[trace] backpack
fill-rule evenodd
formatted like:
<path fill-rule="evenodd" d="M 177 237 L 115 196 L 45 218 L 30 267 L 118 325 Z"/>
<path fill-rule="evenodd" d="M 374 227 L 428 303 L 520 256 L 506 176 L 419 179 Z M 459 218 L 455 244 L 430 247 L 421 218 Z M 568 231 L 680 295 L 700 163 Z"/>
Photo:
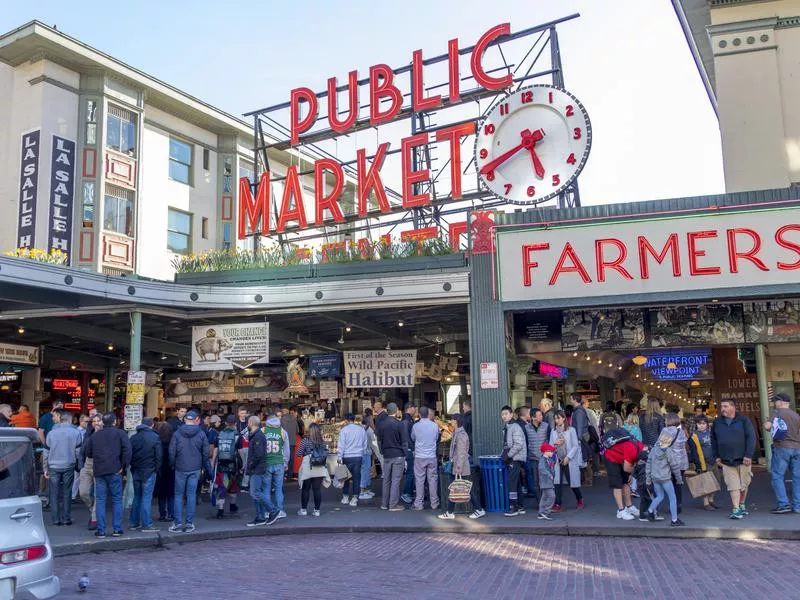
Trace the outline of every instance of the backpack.
<path fill-rule="evenodd" d="M 776 412 L 773 417 L 771 430 L 773 442 L 779 442 L 785 439 L 788 433 L 788 427 L 786 423 Z"/>
<path fill-rule="evenodd" d="M 235 449 L 236 433 L 235 431 L 226 429 L 220 432 L 217 442 L 217 449 L 218 447 L 217 457 L 219 462 L 234 462 L 237 454 Z"/>
<path fill-rule="evenodd" d="M 310 465 L 313 467 L 317 467 L 326 466 L 327 462 L 328 453 L 325 444 L 315 444 L 312 448 L 310 456 Z"/>
<path fill-rule="evenodd" d="M 620 428 L 614 428 L 604 433 L 602 441 L 602 445 L 606 450 L 620 443 L 631 440 L 632 438 L 630 434 L 627 430 Z"/>
<path fill-rule="evenodd" d="M 602 431 L 607 432 L 619 427 L 619 418 L 616 412 L 604 412 L 601 418 L 602 420 Z"/>

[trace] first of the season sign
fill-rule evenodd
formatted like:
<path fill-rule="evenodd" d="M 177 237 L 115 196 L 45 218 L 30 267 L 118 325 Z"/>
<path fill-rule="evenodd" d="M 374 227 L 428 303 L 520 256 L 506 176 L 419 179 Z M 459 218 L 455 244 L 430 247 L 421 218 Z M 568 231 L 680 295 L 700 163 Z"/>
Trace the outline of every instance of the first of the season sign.
<path fill-rule="evenodd" d="M 800 208 L 782 209 L 635 221 L 500 232 L 497 236 L 497 252 L 501 301 L 521 301 L 618 296 L 622 295 L 682 291 L 695 291 L 800 282 Z"/>

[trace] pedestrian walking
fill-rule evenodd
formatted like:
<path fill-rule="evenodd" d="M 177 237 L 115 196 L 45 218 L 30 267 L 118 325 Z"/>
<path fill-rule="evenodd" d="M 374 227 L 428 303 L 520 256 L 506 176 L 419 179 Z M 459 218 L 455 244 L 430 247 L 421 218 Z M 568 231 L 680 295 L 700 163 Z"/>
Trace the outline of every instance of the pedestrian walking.
<path fill-rule="evenodd" d="M 400 487 L 403 476 L 408 448 L 408 437 L 406 425 L 394 418 L 398 409 L 396 403 L 388 403 L 386 410 L 378 407 L 380 403 L 376 403 L 374 410 L 376 415 L 376 434 L 381 453 L 384 458 L 384 468 L 382 484 L 382 495 L 381 508 L 390 511 L 402 511 L 406 509 L 400 502 Z"/>
<path fill-rule="evenodd" d="M 367 434 L 362 426 L 355 424 L 355 417 L 351 412 L 344 416 L 347 423 L 341 430 L 338 437 L 337 450 L 338 462 L 346 466 L 352 476 L 344 484 L 341 504 L 357 507 L 361 486 L 360 484 L 362 461 L 367 448 Z"/>
<path fill-rule="evenodd" d="M 504 516 L 511 517 L 526 513 L 522 501 L 518 496 L 518 491 L 521 473 L 527 459 L 527 447 L 523 430 L 519 423 L 514 418 L 514 414 L 511 408 L 507 405 L 501 408 L 501 417 L 505 424 L 504 431 L 504 446 L 502 457 L 508 468 L 509 509 Z"/>
<path fill-rule="evenodd" d="M 172 522 L 174 519 L 174 501 L 175 473 L 169 459 L 169 447 L 174 432 L 171 425 L 166 420 L 158 423 L 157 430 L 162 447 L 162 458 L 161 467 L 157 476 L 156 485 L 156 494 L 158 498 L 159 522 Z"/>
<path fill-rule="evenodd" d="M 756 442 L 756 434 L 750 419 L 738 413 L 735 400 L 726 398 L 720 404 L 720 414 L 714 421 L 712 427 L 712 446 L 717 462 L 722 468 L 723 478 L 731 498 L 732 508 L 729 519 L 742 519 L 749 514 L 745 504 L 748 488 L 752 479 L 751 464 Z"/>
<path fill-rule="evenodd" d="M 680 472 L 680 477 L 673 477 L 672 481 L 675 491 L 678 514 L 681 514 L 683 501 L 683 487 L 684 474 L 688 467 L 688 455 L 686 445 L 687 438 L 685 430 L 682 426 L 680 417 L 674 412 L 668 412 L 665 418 L 665 427 L 675 427 L 677 430 L 677 435 L 674 442 L 670 446 L 668 451 L 672 454 Z"/>
<path fill-rule="evenodd" d="M 372 414 L 372 409 L 366 409 L 369 413 L 365 412 L 362 423 L 367 439 L 367 444 L 362 458 L 359 500 L 371 500 L 375 495 L 371 488 L 371 478 L 372 458 L 376 442 L 374 427 L 374 420 Z"/>
<path fill-rule="evenodd" d="M 403 489 L 403 493 L 400 499 L 405 503 L 410 505 L 413 501 L 413 496 L 415 488 L 414 483 L 414 455 L 415 443 L 411 435 L 412 430 L 417 413 L 417 407 L 409 403 L 402 418 L 402 422 L 406 429 L 406 435 L 408 442 L 408 449 L 406 457 L 406 468 Z"/>
<path fill-rule="evenodd" d="M 302 461 L 298 477 L 299 484 L 301 488 L 301 507 L 298 512 L 298 516 L 307 516 L 307 510 L 310 497 L 313 491 L 314 507 L 312 514 L 315 518 L 321 516 L 322 486 L 328 487 L 331 482 L 330 474 L 327 467 L 328 448 L 323 439 L 321 427 L 316 423 L 311 423 L 307 428 L 306 436 L 301 440 L 297 450 L 297 456 L 302 457 Z"/>
<path fill-rule="evenodd" d="M 639 459 L 640 451 L 644 446 L 631 438 L 630 434 L 625 429 L 614 429 L 604 435 L 603 440 L 603 445 L 605 449 L 604 457 L 609 483 L 617 508 L 616 518 L 624 520 L 632 520 L 640 516 L 640 511 L 632 505 L 630 482 L 634 467 Z"/>
<path fill-rule="evenodd" d="M 787 394 L 781 392 L 776 394 L 773 399 L 775 408 L 772 419 L 764 423 L 765 431 L 772 434 L 773 444 L 771 469 L 773 490 L 778 504 L 770 512 L 774 514 L 783 514 L 791 512 L 800 513 L 800 415 L 790 408 L 791 400 Z M 788 468 L 790 472 L 792 483 L 792 498 L 790 503 L 786 490 L 785 475 Z"/>
<path fill-rule="evenodd" d="M 411 437 L 414 444 L 414 477 L 416 488 L 416 494 L 412 508 L 416 510 L 423 510 L 425 494 L 425 484 L 427 480 L 429 501 L 432 510 L 437 510 L 439 506 L 438 487 L 438 473 L 437 450 L 440 434 L 438 425 L 433 421 L 433 411 L 426 406 L 419 408 L 420 419 L 412 427 Z"/>
<path fill-rule="evenodd" d="M 592 440 L 592 435 L 590 432 L 590 420 L 589 415 L 584 405 L 584 400 L 580 393 L 572 393 L 570 396 L 570 404 L 572 408 L 572 413 L 570 425 L 574 429 L 581 447 L 581 459 L 578 464 L 585 464 L 587 468 L 581 468 L 579 472 L 583 471 L 585 485 L 589 487 L 593 485 L 593 453 L 590 444 Z"/>
<path fill-rule="evenodd" d="M 249 444 L 245 474 L 250 477 L 250 493 L 254 503 L 256 513 L 253 520 L 246 525 L 250 527 L 273 524 L 278 518 L 279 512 L 271 497 L 271 489 L 273 480 L 278 479 L 277 485 L 282 485 L 283 467 L 282 461 L 275 465 L 276 452 L 280 452 L 282 458 L 282 436 L 268 440 L 264 431 L 262 431 L 260 418 L 254 415 L 248 418 Z M 273 422 L 277 422 L 277 427 L 270 426 L 272 435 L 275 429 L 280 429 L 280 421 L 273 415 Z M 272 464 L 268 465 L 271 460 Z"/>
<path fill-rule="evenodd" d="M 217 510 L 216 519 L 223 519 L 226 501 L 229 501 L 229 510 L 232 515 L 238 512 L 237 497 L 240 490 L 239 476 L 242 466 L 239 450 L 242 438 L 236 432 L 236 416 L 229 414 L 226 418 L 225 426 L 217 435 L 217 450 L 215 460 L 216 466 L 213 484 L 214 488 L 215 506 Z"/>
<path fill-rule="evenodd" d="M 648 398 L 644 415 L 639 417 L 639 424 L 642 434 L 642 443 L 649 448 L 654 447 L 664 426 L 664 418 L 661 414 L 661 408 L 658 399 L 654 398 Z"/>
<path fill-rule="evenodd" d="M 486 513 L 481 504 L 479 491 L 475 481 L 471 477 L 472 458 L 470 454 L 470 448 L 469 437 L 464 427 L 466 420 L 465 415 L 457 414 L 452 417 L 456 424 L 456 428 L 451 439 L 449 455 L 452 465 L 453 480 L 458 477 L 471 481 L 472 485 L 470 489 L 470 502 L 474 510 L 468 518 L 475 520 L 484 517 Z M 448 499 L 447 511 L 437 516 L 444 520 L 454 519 L 455 504 Z"/>
<path fill-rule="evenodd" d="M 82 502 L 86 505 L 89 510 L 88 530 L 93 531 L 97 530 L 95 487 L 94 471 L 93 467 L 94 459 L 86 456 L 86 448 L 88 441 L 92 435 L 104 427 L 101 414 L 94 414 L 91 418 L 90 424 L 84 439 L 81 449 L 79 480 L 79 495 Z"/>
<path fill-rule="evenodd" d="M 131 463 L 132 449 L 127 433 L 117 427 L 117 418 L 113 412 L 107 412 L 102 417 L 103 427 L 92 434 L 86 442 L 85 457 L 93 459 L 93 470 L 95 486 L 97 529 L 94 535 L 99 538 L 106 538 L 106 518 L 107 500 L 110 496 L 112 504 L 112 537 L 118 537 L 122 535 L 123 496 L 122 475 Z"/>
<path fill-rule="evenodd" d="M 129 517 L 129 530 L 136 530 L 140 529 L 144 532 L 156 532 L 160 529 L 152 524 L 152 502 L 157 474 L 160 470 L 163 454 L 162 444 L 158 435 L 154 429 L 154 420 L 149 417 L 145 417 L 130 440 L 132 449 L 131 474 L 133 479 L 134 497 Z"/>
<path fill-rule="evenodd" d="M 708 418 L 703 414 L 694 417 L 695 431 L 688 442 L 688 446 L 690 454 L 690 460 L 693 464 L 697 473 L 713 472 L 717 478 L 716 469 L 716 457 L 713 449 Z M 704 509 L 708 511 L 713 511 L 719 508 L 714 502 L 714 493 L 710 493 L 702 496 Z"/>
<path fill-rule="evenodd" d="M 682 479 L 681 464 L 677 454 L 671 451 L 681 434 L 679 426 L 667 425 L 662 431 L 654 448 L 650 449 L 646 469 L 647 478 L 646 485 L 653 486 L 655 494 L 647 513 L 648 520 L 652 522 L 662 520 L 657 513 L 658 507 L 666 496 L 669 501 L 671 520 L 670 526 L 675 527 L 686 525 L 678 516 L 678 506 L 673 479 L 682 485 Z"/>
<path fill-rule="evenodd" d="M 47 435 L 43 458 L 44 466 L 44 476 L 48 481 L 52 523 L 58 526 L 63 525 L 72 526 L 71 512 L 73 483 L 77 466 L 79 462 L 82 436 L 78 429 L 72 425 L 71 415 L 68 411 L 60 410 L 58 414 L 58 421 Z"/>
<path fill-rule="evenodd" d="M 184 417 L 184 422 L 172 436 L 169 448 L 169 461 L 175 472 L 175 488 L 173 508 L 174 512 L 174 523 L 168 530 L 173 533 L 182 532 L 193 532 L 196 527 L 194 523 L 197 501 L 197 491 L 200 475 L 209 460 L 209 445 L 208 438 L 200 425 L 200 414 L 194 410 L 189 410 Z M 186 500 L 186 510 L 184 514 L 184 496 Z"/>
<path fill-rule="evenodd" d="M 558 512 L 562 510 L 563 486 L 569 486 L 575 497 L 578 509 L 583 509 L 585 505 L 581 488 L 581 473 L 582 453 L 576 430 L 567 424 L 565 412 L 557 411 L 554 418 L 555 427 L 550 435 L 549 444 L 556 448 L 556 464 L 554 470 L 554 483 L 555 503 L 552 507 L 552 512 Z"/>
<path fill-rule="evenodd" d="M 553 520 L 550 516 L 556 500 L 555 485 L 555 474 L 557 466 L 557 448 L 549 443 L 542 443 L 539 449 L 540 453 L 540 458 L 537 463 L 539 486 L 540 493 L 537 519 L 542 520 Z"/>

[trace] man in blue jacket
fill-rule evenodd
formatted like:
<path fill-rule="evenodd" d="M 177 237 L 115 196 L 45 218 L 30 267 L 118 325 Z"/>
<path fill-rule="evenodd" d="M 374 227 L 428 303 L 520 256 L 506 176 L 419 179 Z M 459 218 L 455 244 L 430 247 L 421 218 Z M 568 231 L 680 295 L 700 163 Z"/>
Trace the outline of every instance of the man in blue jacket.
<path fill-rule="evenodd" d="M 173 434 L 169 448 L 169 459 L 171 467 L 175 470 L 174 523 L 168 530 L 173 533 L 182 532 L 191 532 L 195 530 L 194 520 L 197 500 L 197 490 L 200 473 L 209 460 L 209 443 L 208 438 L 200 426 L 200 416 L 196 411 L 190 410 L 185 416 L 183 425 Z M 183 521 L 183 509 L 184 495 L 186 499 L 186 517 Z"/>
<path fill-rule="evenodd" d="M 745 505 L 747 491 L 752 479 L 751 464 L 756 442 L 756 434 L 751 421 L 746 417 L 737 413 L 735 400 L 731 399 L 721 401 L 720 408 L 721 414 L 715 419 L 712 429 L 712 445 L 717 465 L 721 465 L 724 480 L 731 497 L 733 510 L 729 516 L 732 519 L 740 519 L 749 514 Z"/>
<path fill-rule="evenodd" d="M 133 479 L 134 497 L 129 518 L 129 530 L 136 530 L 140 529 L 145 532 L 158 532 L 158 528 L 154 527 L 151 514 L 153 493 L 155 485 L 156 475 L 160 470 L 161 466 L 163 449 L 159 435 L 153 430 L 154 420 L 147 416 L 136 429 L 136 433 L 131 437 L 132 454 L 131 469 Z"/>

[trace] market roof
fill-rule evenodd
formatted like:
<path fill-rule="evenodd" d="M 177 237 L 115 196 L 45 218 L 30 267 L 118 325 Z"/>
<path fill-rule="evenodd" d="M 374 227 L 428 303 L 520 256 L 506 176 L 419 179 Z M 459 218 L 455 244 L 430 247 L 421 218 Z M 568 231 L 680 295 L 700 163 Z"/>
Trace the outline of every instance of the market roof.
<path fill-rule="evenodd" d="M 717 112 L 715 70 L 713 53 L 707 28 L 711 21 L 709 0 L 672 0 L 672 4 L 696 66 L 713 108 Z"/>

